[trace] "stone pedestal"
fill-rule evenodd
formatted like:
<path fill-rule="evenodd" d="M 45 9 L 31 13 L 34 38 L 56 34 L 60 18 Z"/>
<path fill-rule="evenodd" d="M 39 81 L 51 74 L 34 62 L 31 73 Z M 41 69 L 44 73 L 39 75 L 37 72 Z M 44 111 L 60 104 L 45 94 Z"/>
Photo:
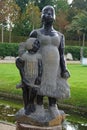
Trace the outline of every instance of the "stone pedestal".
<path fill-rule="evenodd" d="M 36 126 L 24 124 L 17 123 L 16 126 L 16 130 L 62 130 L 62 126 L 60 124 L 59 126 L 47 127 Z"/>
<path fill-rule="evenodd" d="M 31 115 L 25 115 L 25 111 L 26 110 L 23 109 L 19 110 L 16 114 L 16 119 L 17 123 L 22 124 L 27 124 L 31 125 L 40 126 L 44 127 L 44 126 L 48 127 L 61 125 L 65 118 L 65 113 L 62 111 L 60 111 L 60 115 L 56 115 L 56 117 L 52 117 L 51 113 L 47 110 L 43 111 L 45 112 L 44 115 L 42 111 L 42 113 L 38 112 L 40 113 L 35 112 L 30 114 Z"/>
<path fill-rule="evenodd" d="M 51 112 L 47 109 L 44 109 L 41 114 L 40 109 L 39 109 L 38 113 L 37 111 L 28 115 L 25 114 L 25 110 L 23 109 L 22 109 L 20 110 L 16 113 L 16 119 L 17 123 L 16 126 L 16 130 L 62 130 L 62 125 L 61 125 L 65 118 L 65 113 L 63 111 L 59 111 L 60 114 L 55 116 L 56 117 L 53 117 Z"/>

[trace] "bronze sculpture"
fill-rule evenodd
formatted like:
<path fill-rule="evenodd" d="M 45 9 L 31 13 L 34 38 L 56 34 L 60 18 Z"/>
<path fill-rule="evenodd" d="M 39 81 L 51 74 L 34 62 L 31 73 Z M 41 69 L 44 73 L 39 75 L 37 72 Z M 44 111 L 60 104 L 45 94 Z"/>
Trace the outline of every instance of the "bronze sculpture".
<path fill-rule="evenodd" d="M 41 81 L 42 71 L 42 63 L 41 56 L 38 52 L 39 47 L 40 49 L 40 44 L 38 40 L 35 38 L 30 38 L 24 43 L 23 43 L 22 42 L 20 46 L 23 46 L 23 45 L 24 44 L 24 48 L 25 50 L 27 50 L 22 53 L 20 53 L 20 58 L 19 56 L 16 60 L 16 65 L 20 72 L 21 78 L 21 83 L 16 86 L 16 88 L 22 88 L 23 92 L 24 106 L 25 110 L 25 114 L 28 114 L 35 111 L 34 100 L 36 96 L 37 90 L 36 85 L 40 85 Z"/>
<path fill-rule="evenodd" d="M 35 116 L 35 119 L 40 117 L 40 120 L 42 117 L 42 123 L 45 118 L 46 114 L 46 112 L 44 108 L 43 101 L 43 97 L 46 96 L 48 97 L 49 103 L 48 114 L 49 112 L 52 117 L 52 119 L 57 117 L 59 116 L 60 118 L 61 114 L 57 106 L 57 99 L 59 99 L 68 98 L 70 95 L 70 89 L 68 83 L 67 85 L 67 80 L 70 76 L 70 75 L 66 67 L 64 57 L 64 46 L 65 42 L 64 35 L 53 28 L 53 23 L 55 19 L 55 11 L 53 7 L 48 5 L 43 8 L 41 18 L 43 27 L 32 31 L 30 34 L 30 38 L 34 38 L 38 39 L 33 43 L 36 44 L 37 44 L 37 40 L 40 44 L 39 53 L 41 54 L 42 58 L 42 63 L 41 61 L 39 66 L 38 64 L 39 71 L 38 72 L 39 76 L 36 78 L 35 83 L 36 85 L 40 85 L 39 89 L 35 91 L 34 95 L 36 96 L 36 105 L 34 106 L 34 102 L 32 103 L 32 100 L 28 100 L 29 97 L 29 86 L 27 83 L 26 79 L 24 83 L 25 85 L 25 87 L 22 88 L 23 92 L 24 101 L 25 107 L 25 114 L 30 115 L 31 118 Z M 16 62 L 17 65 L 20 71 L 22 79 L 23 79 L 24 74 L 22 73 L 22 69 L 24 68 L 24 61 L 20 62 L 20 57 L 19 57 Z M 25 51 L 25 47 L 24 42 L 19 49 L 19 54 L 21 54 L 23 55 Z M 33 104 L 32 108 L 31 106 L 30 104 Z M 26 86 L 28 86 L 28 89 L 27 87 Z M 26 103 L 27 100 L 27 105 Z M 48 118 L 47 121 L 49 120 Z M 20 67 L 21 65 L 22 67 Z M 21 69 L 19 68 L 23 68 Z M 31 94 L 33 95 L 33 93 Z"/>

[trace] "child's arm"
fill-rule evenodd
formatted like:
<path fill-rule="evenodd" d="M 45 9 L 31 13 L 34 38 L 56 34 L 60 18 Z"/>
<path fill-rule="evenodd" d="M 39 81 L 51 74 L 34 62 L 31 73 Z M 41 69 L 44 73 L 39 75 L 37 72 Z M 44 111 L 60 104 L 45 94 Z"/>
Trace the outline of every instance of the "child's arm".
<path fill-rule="evenodd" d="M 42 60 L 40 59 L 38 59 L 38 76 L 35 81 L 36 86 L 37 85 L 40 85 L 41 83 L 41 79 L 43 71 L 42 62 Z"/>

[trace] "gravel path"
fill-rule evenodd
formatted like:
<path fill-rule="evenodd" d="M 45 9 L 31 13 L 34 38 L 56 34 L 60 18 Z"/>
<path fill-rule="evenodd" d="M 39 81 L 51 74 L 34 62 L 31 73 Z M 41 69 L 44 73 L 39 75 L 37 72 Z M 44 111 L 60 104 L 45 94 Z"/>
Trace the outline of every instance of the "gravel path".
<path fill-rule="evenodd" d="M 0 60 L 0 63 L 15 63 L 15 60 Z"/>
<path fill-rule="evenodd" d="M 0 122 L 0 130 L 16 130 L 16 126 L 13 124 L 9 124 L 5 122 Z"/>
<path fill-rule="evenodd" d="M 15 60 L 0 60 L 0 63 L 15 63 Z M 66 61 L 66 63 L 75 64 L 73 63 L 77 64 L 80 64 L 80 61 Z"/>

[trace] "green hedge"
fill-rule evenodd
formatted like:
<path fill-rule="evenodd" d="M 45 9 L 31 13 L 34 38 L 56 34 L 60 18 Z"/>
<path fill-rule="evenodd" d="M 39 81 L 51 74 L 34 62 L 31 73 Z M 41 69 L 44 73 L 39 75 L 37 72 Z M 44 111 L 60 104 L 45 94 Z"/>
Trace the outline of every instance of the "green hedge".
<path fill-rule="evenodd" d="M 78 46 L 66 46 L 65 49 L 65 54 L 70 53 L 72 54 L 74 60 L 80 60 L 80 47 Z"/>
<path fill-rule="evenodd" d="M 19 44 L 17 43 L 0 43 L 0 57 L 10 56 L 14 56 L 14 57 L 18 56 L 18 48 Z M 79 46 L 65 46 L 65 54 L 70 53 L 72 54 L 74 60 L 80 60 L 80 53 L 81 47 Z M 84 50 L 84 52 L 83 56 L 86 57 L 87 57 L 87 47 L 84 47 L 83 52 Z"/>
<path fill-rule="evenodd" d="M 0 43 L 0 57 L 10 56 L 14 56 L 14 57 L 18 56 L 18 44 L 16 43 Z"/>
<path fill-rule="evenodd" d="M 72 54 L 74 60 L 80 60 L 81 52 L 81 47 L 79 46 L 65 46 L 65 54 L 70 53 Z M 87 57 L 87 47 L 84 47 L 83 50 L 83 57 Z"/>

